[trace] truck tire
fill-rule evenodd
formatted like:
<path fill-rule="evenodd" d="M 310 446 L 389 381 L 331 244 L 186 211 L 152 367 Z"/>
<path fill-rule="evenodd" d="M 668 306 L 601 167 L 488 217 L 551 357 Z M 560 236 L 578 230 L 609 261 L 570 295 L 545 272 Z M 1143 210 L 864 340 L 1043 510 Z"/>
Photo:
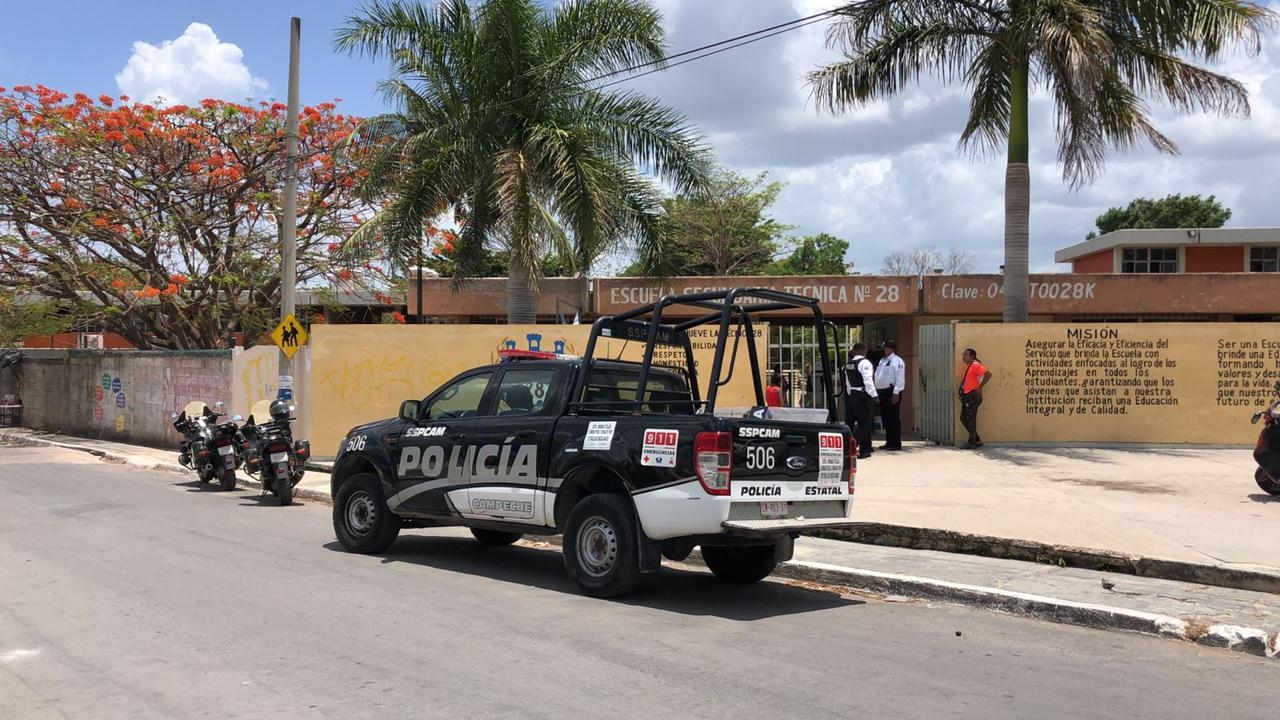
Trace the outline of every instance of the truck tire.
<path fill-rule="evenodd" d="M 473 536 L 483 545 L 491 547 L 498 547 L 511 545 L 523 537 L 522 533 L 509 532 L 478 528 L 471 528 L 470 530 Z"/>
<path fill-rule="evenodd" d="M 1280 497 L 1280 479 L 1273 478 L 1265 469 L 1258 467 L 1255 473 L 1255 480 L 1259 488 L 1271 495 Z"/>
<path fill-rule="evenodd" d="M 374 473 L 357 473 L 346 478 L 340 485 L 333 504 L 333 523 L 336 537 L 347 551 L 364 554 L 373 554 L 383 552 L 395 541 L 401 526 L 400 519 L 388 509 L 379 478 Z"/>
<path fill-rule="evenodd" d="M 598 598 L 616 597 L 634 590 L 640 581 L 639 554 L 637 527 L 633 512 L 624 498 L 614 494 L 593 494 L 585 497 L 572 508 L 566 522 L 563 544 L 563 558 L 568 575 L 583 594 Z"/>
<path fill-rule="evenodd" d="M 235 469 L 233 468 L 227 469 L 225 468 L 219 472 L 220 486 L 221 490 L 226 491 L 233 491 L 236 487 L 237 479 Z"/>
<path fill-rule="evenodd" d="M 751 583 L 759 581 L 770 575 L 776 566 L 775 546 L 702 546 L 701 551 L 704 562 L 716 577 L 722 581 L 740 583 Z"/>

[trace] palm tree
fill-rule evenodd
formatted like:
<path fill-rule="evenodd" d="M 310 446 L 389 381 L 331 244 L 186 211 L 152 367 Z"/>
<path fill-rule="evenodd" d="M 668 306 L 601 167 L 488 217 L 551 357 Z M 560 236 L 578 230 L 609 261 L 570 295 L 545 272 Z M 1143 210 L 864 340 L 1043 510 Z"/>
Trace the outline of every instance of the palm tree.
<path fill-rule="evenodd" d="M 705 185 L 706 162 L 704 145 L 680 114 L 641 94 L 604 89 L 602 75 L 613 80 L 631 66 L 662 62 L 665 37 L 658 12 L 643 0 L 571 0 L 550 6 L 535 0 L 492 0 L 473 6 L 465 0 L 443 0 L 429 8 L 413 2 L 375 0 L 348 19 L 336 36 L 339 50 L 390 59 L 394 75 L 379 86 L 396 111 L 366 121 L 359 137 L 373 146 L 362 188 L 368 198 L 382 202 L 382 210 L 347 243 L 357 251 L 379 248 L 392 257 L 405 258 L 420 245 L 424 225 L 449 206 L 465 221 L 456 242 L 456 288 L 484 258 L 486 247 L 509 249 L 508 322 L 534 322 L 539 261 L 550 252 L 560 252 L 583 278 L 594 258 L 619 242 L 633 241 L 643 256 L 658 252 L 661 190 L 644 172 L 666 181 L 678 192 L 694 192 Z"/>
<path fill-rule="evenodd" d="M 1261 50 L 1261 32 L 1274 22 L 1274 14 L 1255 3 L 1230 0 L 863 0 L 836 9 L 837 22 L 828 30 L 827 45 L 840 48 L 846 59 L 808 74 L 818 106 L 835 113 L 894 95 L 927 72 L 949 82 L 960 80 L 972 91 L 969 117 L 960 138 L 960 147 L 979 155 L 1006 147 L 1004 321 L 1026 322 L 1028 310 L 1028 256 L 1030 197 L 1028 158 L 1028 98 L 1031 87 L 1045 88 L 1054 99 L 1059 159 L 1064 165 L 1064 178 L 1073 189 L 1093 181 L 1101 171 L 1108 148 L 1128 148 L 1144 140 L 1163 153 L 1177 154 L 1177 146 L 1153 125 L 1143 98 L 1163 99 L 1179 112 L 1202 110 L 1229 116 L 1248 116 L 1248 95 L 1241 82 L 1190 63 L 1183 56 L 1209 63 L 1237 45 L 1254 55 Z"/>

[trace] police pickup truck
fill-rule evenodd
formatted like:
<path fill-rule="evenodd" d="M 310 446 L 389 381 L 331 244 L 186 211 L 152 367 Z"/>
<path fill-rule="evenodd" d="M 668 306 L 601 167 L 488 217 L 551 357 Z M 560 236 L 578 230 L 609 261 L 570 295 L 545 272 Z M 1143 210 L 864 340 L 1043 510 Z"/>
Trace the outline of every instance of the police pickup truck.
<path fill-rule="evenodd" d="M 754 583 L 791 557 L 793 538 L 808 529 L 849 525 L 858 451 L 848 429 L 825 410 L 765 408 L 754 342 L 745 343 L 757 394 L 755 407 L 716 411 L 716 392 L 736 370 L 737 344 L 726 354 L 727 337 L 752 337 L 752 317 L 774 310 L 811 309 L 822 355 L 828 358 L 825 328 L 817 300 L 769 290 L 741 288 L 713 293 L 665 297 L 655 304 L 596 320 L 583 358 L 521 351 L 503 353 L 502 361 L 462 373 L 420 401 L 405 400 L 398 417 L 353 428 L 341 443 L 332 471 L 333 522 L 338 540 L 349 551 L 374 554 L 387 550 L 403 527 L 465 526 L 485 546 L 509 545 L 525 535 L 563 534 L 564 567 L 582 593 L 606 598 L 632 591 L 644 573 L 657 571 L 661 557 L 683 561 L 697 545 L 708 568 L 722 580 Z M 705 400 L 701 393 L 687 329 L 717 322 L 721 329 Z M 642 362 L 592 357 L 600 337 L 645 343 Z M 655 346 L 684 348 L 684 368 L 653 364 Z M 662 323 L 663 311 L 679 304 L 703 312 L 692 319 Z M 834 405 L 829 377 L 825 377 L 828 408 Z"/>

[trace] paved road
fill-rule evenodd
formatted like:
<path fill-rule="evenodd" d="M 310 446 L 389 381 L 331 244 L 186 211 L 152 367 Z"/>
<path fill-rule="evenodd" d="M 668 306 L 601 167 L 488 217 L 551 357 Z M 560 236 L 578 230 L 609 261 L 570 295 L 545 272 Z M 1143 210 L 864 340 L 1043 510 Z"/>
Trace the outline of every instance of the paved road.
<path fill-rule="evenodd" d="M 309 504 L 282 509 L 250 492 L 210 493 L 175 475 L 137 472 L 66 451 L 0 446 L 0 717 L 6 720 L 190 718 L 705 718 L 846 718 L 1273 717 L 1280 667 L 1272 661 L 1150 638 L 1089 631 L 956 608 L 873 602 L 773 582 L 735 591 L 701 572 L 665 570 L 627 602 L 600 602 L 574 595 L 555 552 L 520 547 L 489 551 L 458 534 L 419 531 L 403 536 L 386 557 L 346 555 L 333 542 L 327 505 Z"/>

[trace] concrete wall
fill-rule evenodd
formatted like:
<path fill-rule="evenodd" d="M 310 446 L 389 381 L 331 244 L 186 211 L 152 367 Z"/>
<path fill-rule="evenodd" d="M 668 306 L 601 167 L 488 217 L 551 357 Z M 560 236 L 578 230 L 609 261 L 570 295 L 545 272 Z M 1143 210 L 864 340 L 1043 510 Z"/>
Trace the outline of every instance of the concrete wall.
<path fill-rule="evenodd" d="M 591 328 L 587 325 L 545 325 L 395 326 L 314 324 L 308 353 L 301 361 L 295 356 L 295 391 L 300 396 L 300 435 L 310 438 L 316 458 L 332 457 L 341 438 L 355 425 L 395 416 L 402 400 L 422 398 L 461 372 L 497 361 L 500 349 L 538 349 L 576 354 L 583 353 Z M 718 392 L 717 408 L 753 406 L 755 393 L 747 357 L 747 342 L 740 343 L 733 379 Z M 718 328 L 709 327 L 689 331 L 705 397 Z M 644 344 L 601 338 L 596 347 L 597 356 L 639 360 Z M 754 327 L 758 357 L 767 358 L 768 328 L 762 324 Z M 678 361 L 669 349 L 654 354 L 657 361 Z"/>
<path fill-rule="evenodd" d="M 194 400 L 231 402 L 232 354 L 229 350 L 179 352 L 107 351 L 74 350 L 68 351 L 27 350 L 20 371 L 25 426 L 80 436 L 163 447 L 175 444 L 179 439 L 170 424 L 169 413 Z"/>

